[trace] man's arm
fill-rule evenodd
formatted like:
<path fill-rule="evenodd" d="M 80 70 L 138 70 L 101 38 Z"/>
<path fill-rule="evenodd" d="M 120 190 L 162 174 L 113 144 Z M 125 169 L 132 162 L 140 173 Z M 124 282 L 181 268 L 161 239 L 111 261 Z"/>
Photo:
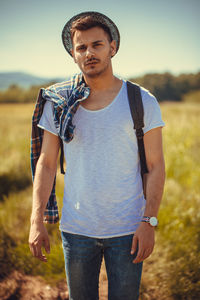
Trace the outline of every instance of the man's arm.
<path fill-rule="evenodd" d="M 165 166 L 163 153 L 162 140 L 162 130 L 160 127 L 151 130 L 144 135 L 144 140 L 145 150 L 147 165 L 149 172 L 147 175 L 146 184 L 146 206 L 144 214 L 146 216 L 155 216 L 157 217 L 160 204 L 162 197 L 164 185 L 165 177 Z M 136 257 L 133 262 L 138 263 L 142 261 L 146 258 L 152 253 L 154 246 L 154 228 L 149 224 L 142 221 L 140 225 L 134 235 L 131 252 L 133 254 L 138 246 L 138 252 Z"/>
<path fill-rule="evenodd" d="M 42 147 L 40 156 L 37 163 L 34 181 L 33 188 L 33 199 L 31 219 L 31 224 L 29 236 L 29 246 L 31 251 L 34 256 L 43 261 L 47 260 L 45 255 L 41 251 L 42 246 L 44 246 L 47 253 L 51 252 L 50 251 L 50 247 L 48 235 L 46 228 L 43 223 L 43 217 L 46 206 L 50 195 L 52 190 L 54 180 L 57 167 L 57 161 L 60 143 L 59 142 L 59 138 L 55 135 L 45 130 L 44 133 Z"/>

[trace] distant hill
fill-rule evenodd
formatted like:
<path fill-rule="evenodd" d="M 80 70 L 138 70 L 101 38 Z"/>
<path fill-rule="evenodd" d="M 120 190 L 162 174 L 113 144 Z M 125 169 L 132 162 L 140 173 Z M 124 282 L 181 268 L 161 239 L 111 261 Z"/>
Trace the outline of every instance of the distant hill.
<path fill-rule="evenodd" d="M 59 82 L 65 80 L 62 78 L 48 78 L 33 76 L 33 75 L 21 72 L 0 72 L 0 89 L 7 89 L 10 85 L 15 84 L 19 86 L 24 88 L 28 88 L 33 85 L 39 85 L 46 84 L 53 81 L 55 82 Z"/>

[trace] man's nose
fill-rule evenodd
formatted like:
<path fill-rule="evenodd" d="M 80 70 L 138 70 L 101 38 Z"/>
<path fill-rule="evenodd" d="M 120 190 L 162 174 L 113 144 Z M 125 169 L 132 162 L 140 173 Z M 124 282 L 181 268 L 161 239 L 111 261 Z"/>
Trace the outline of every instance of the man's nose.
<path fill-rule="evenodd" d="M 94 49 L 91 47 L 87 47 L 86 54 L 87 59 L 88 58 L 92 58 L 94 55 Z"/>

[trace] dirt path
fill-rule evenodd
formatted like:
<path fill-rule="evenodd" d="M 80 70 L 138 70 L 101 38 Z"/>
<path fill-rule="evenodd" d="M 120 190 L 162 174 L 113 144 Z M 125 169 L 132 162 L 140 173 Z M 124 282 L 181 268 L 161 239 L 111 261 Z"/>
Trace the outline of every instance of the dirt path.
<path fill-rule="evenodd" d="M 0 300 L 65 300 L 69 299 L 68 296 L 68 292 L 67 285 L 65 281 L 60 282 L 55 286 L 51 286 L 44 281 L 41 277 L 36 277 L 24 275 L 17 271 L 13 271 L 9 276 L 0 283 Z M 100 292 L 100 300 L 107 300 L 107 279 L 104 273 L 105 272 L 101 272 L 100 277 L 100 286 L 99 284 Z"/>
<path fill-rule="evenodd" d="M 44 281 L 41 277 L 36 277 L 24 275 L 17 271 L 16 270 L 0 283 L 0 300 L 68 300 L 68 292 L 67 285 L 64 279 L 55 286 L 51 286 Z M 149 259 L 146 260 L 143 267 L 143 271 L 140 300 L 174 300 L 170 297 L 168 287 L 164 285 L 165 280 L 162 279 L 166 276 L 165 267 L 166 266 L 165 259 L 157 248 Z M 99 300 L 107 300 L 107 287 L 108 289 L 107 281 L 107 277 L 104 264 L 103 262 L 100 274 L 99 291 L 100 296 Z"/>

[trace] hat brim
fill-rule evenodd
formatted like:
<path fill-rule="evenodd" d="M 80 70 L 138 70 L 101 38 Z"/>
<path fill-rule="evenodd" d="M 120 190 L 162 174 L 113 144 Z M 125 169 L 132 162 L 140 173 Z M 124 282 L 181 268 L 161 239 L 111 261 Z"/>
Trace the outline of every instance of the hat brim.
<path fill-rule="evenodd" d="M 91 16 L 97 21 L 101 23 L 109 28 L 112 39 L 116 41 L 116 54 L 118 50 L 120 43 L 120 35 L 117 27 L 112 20 L 103 14 L 97 12 L 91 11 L 87 11 L 89 12 L 84 12 L 77 15 L 76 15 L 69 20 L 65 25 L 62 32 L 62 41 L 65 48 L 68 53 L 72 56 L 72 46 L 73 48 L 71 37 L 71 28 L 72 24 L 74 21 L 87 16 Z"/>

